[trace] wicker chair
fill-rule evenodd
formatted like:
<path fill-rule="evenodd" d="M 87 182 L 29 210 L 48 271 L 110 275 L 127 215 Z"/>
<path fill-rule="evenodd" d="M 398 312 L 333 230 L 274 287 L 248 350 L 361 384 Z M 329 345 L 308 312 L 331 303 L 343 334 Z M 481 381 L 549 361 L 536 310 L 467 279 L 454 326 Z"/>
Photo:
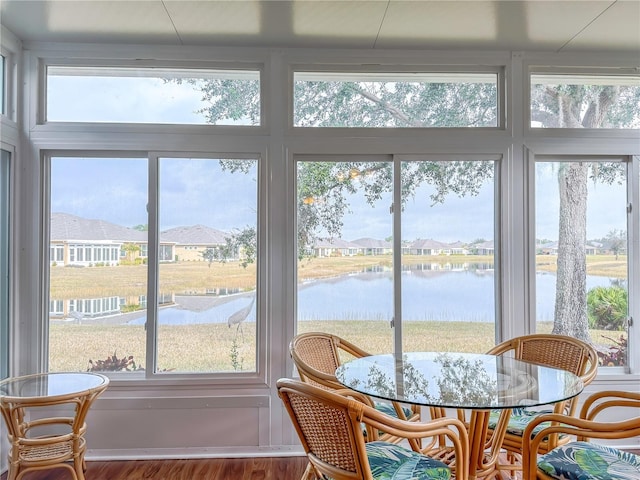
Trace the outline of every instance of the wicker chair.
<path fill-rule="evenodd" d="M 532 438 L 524 444 L 523 460 L 524 478 L 533 479 L 555 480 L 573 478 L 609 478 L 619 480 L 638 480 L 640 476 L 640 456 L 614 448 L 600 445 L 587 441 L 593 438 L 610 440 L 634 437 L 640 435 L 640 393 L 635 393 L 620 391 L 602 391 L 588 397 L 582 407 L 578 418 L 559 414 L 549 414 L 541 415 L 531 421 L 524 431 L 525 438 Z M 560 446 L 538 458 L 538 452 L 548 436 L 562 434 L 572 439 L 575 435 L 576 440 Z M 596 421 L 596 417 L 602 412 L 614 408 L 625 413 L 629 412 L 628 408 L 634 408 L 635 417 L 629 419 L 627 414 L 621 418 L 628 419 L 609 423 Z M 540 425 L 551 425 L 541 429 Z"/>
<path fill-rule="evenodd" d="M 298 335 L 290 342 L 290 354 L 297 369 L 301 380 L 306 383 L 328 390 L 341 390 L 345 388 L 335 377 L 335 370 L 342 364 L 345 359 L 362 357 L 370 355 L 353 344 L 335 335 L 317 332 L 311 332 Z M 396 402 L 378 402 L 361 395 L 359 400 L 391 416 L 408 421 L 420 421 L 420 407 L 414 405 L 404 407 Z M 397 442 L 402 439 L 387 433 L 381 433 L 374 429 L 369 429 L 366 433 L 368 441 L 382 440 L 386 441 Z"/>
<path fill-rule="evenodd" d="M 572 337 L 550 334 L 533 334 L 519 337 L 503 342 L 491 349 L 488 353 L 495 355 L 510 355 L 517 359 L 550 367 L 569 371 L 580 377 L 584 385 L 588 385 L 597 375 L 598 359 L 597 352 L 592 346 Z M 502 446 L 507 451 L 512 469 L 519 469 L 520 465 L 516 466 L 518 458 L 523 452 L 523 433 L 528 423 L 542 413 L 550 413 L 524 409 L 512 413 Z M 540 453 L 545 453 L 570 440 L 556 434 L 552 434 L 538 445 Z M 577 404 L 577 397 L 554 405 L 553 413 L 575 416 Z M 499 418 L 501 412 L 492 412 L 489 425 L 491 434 Z M 542 424 L 538 429 L 545 428 Z"/>
<path fill-rule="evenodd" d="M 330 478 L 334 480 L 368 480 L 388 478 L 420 480 L 449 478 L 453 473 L 457 479 L 467 479 L 469 458 L 467 433 L 464 424 L 457 419 L 445 418 L 426 423 L 402 421 L 389 416 L 356 400 L 316 386 L 290 379 L 280 379 L 277 383 L 278 392 L 292 421 L 311 465 L 305 473 L 303 480 Z M 377 429 L 393 432 L 397 436 L 416 439 L 423 437 L 446 436 L 453 452 L 448 464 L 396 444 L 382 441 L 365 442 L 361 423 L 366 423 Z"/>

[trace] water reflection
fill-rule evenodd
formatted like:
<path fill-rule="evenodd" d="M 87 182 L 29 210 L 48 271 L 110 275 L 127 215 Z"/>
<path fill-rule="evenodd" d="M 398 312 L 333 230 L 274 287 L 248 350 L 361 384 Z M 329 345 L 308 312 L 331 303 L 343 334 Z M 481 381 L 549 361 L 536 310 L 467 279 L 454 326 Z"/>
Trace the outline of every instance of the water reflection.
<path fill-rule="evenodd" d="M 478 354 L 425 352 L 412 352 L 404 354 L 398 362 L 393 355 L 377 355 L 361 358 L 341 365 L 335 373 L 339 381 L 352 389 L 368 395 L 410 403 L 435 406 L 488 409 L 502 407 L 516 407 L 526 405 L 541 405 L 565 399 L 577 394 L 584 388 L 579 378 L 568 372 L 522 362 L 512 358 Z"/>
<path fill-rule="evenodd" d="M 402 273 L 403 291 L 403 320 L 408 321 L 442 321 L 495 322 L 495 285 L 493 263 L 465 262 L 461 263 L 427 263 L 404 265 Z M 389 321 L 393 314 L 393 279 L 390 267 L 375 265 L 360 272 L 299 284 L 297 302 L 298 320 L 348 320 Z M 159 296 L 159 320 L 161 324 L 225 323 L 230 315 L 248 305 L 254 292 L 241 292 L 237 289 L 212 288 L 195 292 L 162 292 Z M 111 296 L 105 298 L 57 300 L 50 301 L 50 316 L 52 320 L 82 323 L 143 324 L 146 316 L 146 296 L 126 297 Z M 548 273 L 538 273 L 536 281 L 536 308 L 538 318 L 552 320 L 555 295 L 555 275 Z M 611 281 L 606 277 L 587 276 L 588 289 L 599 285 L 608 286 Z M 245 322 L 255 321 L 255 309 L 252 309 Z"/>
<path fill-rule="evenodd" d="M 377 356 L 373 362 L 364 362 L 364 366 L 345 364 L 337 376 L 348 386 L 357 391 L 388 399 L 400 398 L 412 403 L 455 406 L 460 405 L 494 405 L 497 401 L 497 382 L 494 367 L 492 375 L 488 374 L 490 370 L 482 359 L 476 359 L 449 353 L 439 353 L 434 356 L 411 353 L 404 355 L 402 361 L 393 366 L 393 356 Z"/>

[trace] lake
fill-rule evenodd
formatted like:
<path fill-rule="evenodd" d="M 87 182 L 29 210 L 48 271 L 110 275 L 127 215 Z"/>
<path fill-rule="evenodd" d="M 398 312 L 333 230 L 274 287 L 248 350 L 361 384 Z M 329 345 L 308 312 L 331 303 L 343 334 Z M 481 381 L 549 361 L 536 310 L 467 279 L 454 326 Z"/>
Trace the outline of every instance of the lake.
<path fill-rule="evenodd" d="M 494 279 L 494 270 L 483 269 L 447 271 L 416 268 L 407 268 L 402 275 L 403 318 L 408 321 L 444 320 L 493 323 L 495 318 Z M 385 270 L 353 274 L 300 284 L 297 307 L 299 320 L 391 320 L 393 308 L 393 291 L 392 272 Z M 226 323 L 230 316 L 249 306 L 254 292 L 224 297 L 186 296 L 175 296 L 176 305 L 161 308 L 159 312 L 159 324 Z M 540 321 L 553 321 L 556 277 L 554 273 L 537 273 L 536 278 L 537 299 L 536 304 L 537 316 Z M 587 288 L 612 285 L 609 277 L 587 276 Z M 128 317 L 128 324 L 141 324 L 145 322 L 144 311 L 134 318 Z M 244 321 L 249 322 L 255 321 L 255 307 L 253 307 Z"/>

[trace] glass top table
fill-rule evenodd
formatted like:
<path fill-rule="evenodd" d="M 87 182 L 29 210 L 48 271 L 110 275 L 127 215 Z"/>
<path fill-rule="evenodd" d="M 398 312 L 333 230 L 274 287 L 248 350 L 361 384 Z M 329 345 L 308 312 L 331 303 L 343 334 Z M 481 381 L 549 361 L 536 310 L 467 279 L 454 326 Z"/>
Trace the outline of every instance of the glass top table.
<path fill-rule="evenodd" d="M 499 455 L 512 408 L 530 407 L 556 403 L 575 397 L 583 391 L 583 384 L 580 378 L 569 372 L 526 362 L 508 357 L 483 354 L 442 352 L 407 352 L 397 359 L 393 354 L 367 356 L 344 363 L 334 373 L 339 382 L 352 390 L 377 398 L 431 407 L 433 416 L 444 415 L 447 408 L 470 410 L 469 426 L 469 477 L 473 479 L 487 476 L 491 478 L 497 474 Z M 500 409 L 500 415 L 491 435 L 489 431 L 490 412 Z"/>
<path fill-rule="evenodd" d="M 86 480 L 84 475 L 86 444 L 85 434 L 87 429 L 85 420 L 92 403 L 109 386 L 109 378 L 100 374 L 88 372 L 73 372 L 69 373 L 44 373 L 6 379 L 0 382 L 0 414 L 5 420 L 10 447 L 9 452 L 9 479 L 21 478 L 28 472 L 52 468 L 66 468 L 75 480 Z M 42 436 L 42 429 L 48 429 L 52 432 Z"/>
<path fill-rule="evenodd" d="M 88 372 L 71 372 L 67 373 L 48 373 L 31 375 L 20 377 L 10 378 L 0 382 L 0 397 L 30 398 L 35 397 L 55 397 L 73 395 L 100 387 L 109 382 L 108 378 L 102 375 Z"/>
<path fill-rule="evenodd" d="M 477 409 L 501 409 L 549 404 L 569 399 L 579 394 L 583 388 L 582 381 L 575 375 L 569 372 L 500 356 L 466 353 L 410 352 L 397 359 L 392 354 L 368 356 L 344 363 L 335 372 L 338 381 L 351 389 L 370 396 L 412 404 L 450 408 Z"/>

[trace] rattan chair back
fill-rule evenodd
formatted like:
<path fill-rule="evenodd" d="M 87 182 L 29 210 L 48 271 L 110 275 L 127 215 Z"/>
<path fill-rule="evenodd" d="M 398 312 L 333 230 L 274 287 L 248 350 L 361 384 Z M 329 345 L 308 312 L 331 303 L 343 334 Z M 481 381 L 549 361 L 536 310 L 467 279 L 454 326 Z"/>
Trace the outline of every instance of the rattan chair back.
<path fill-rule="evenodd" d="M 332 390 L 344 388 L 335 378 L 335 371 L 344 360 L 340 357 L 353 358 L 361 358 L 370 354 L 349 342 L 335 335 L 321 332 L 311 332 L 298 335 L 290 343 L 290 354 L 302 380 L 313 385 Z"/>
<path fill-rule="evenodd" d="M 278 392 L 293 423 L 307 455 L 316 472 L 336 480 L 371 479 L 372 477 L 366 455 L 364 436 L 360 425 L 364 404 L 311 385 L 286 379 L 282 379 L 277 382 Z"/>
<path fill-rule="evenodd" d="M 593 346 L 575 338 L 563 335 L 545 334 L 533 334 L 518 337 L 504 342 L 491 349 L 488 353 L 496 355 L 512 355 L 517 359 L 550 367 L 568 371 L 580 377 L 585 387 L 597 376 L 598 360 L 597 352 Z M 576 397 L 563 405 L 564 413 L 571 415 L 575 414 L 577 404 Z"/>
<path fill-rule="evenodd" d="M 351 397 L 349 391 L 344 389 L 338 393 L 295 380 L 283 378 L 277 381 L 278 393 L 293 423 L 310 462 L 310 466 L 305 473 L 304 479 L 329 478 L 336 480 L 372 480 L 372 475 L 362 424 L 378 429 L 391 432 L 399 438 L 408 440 L 410 448 L 415 452 L 444 460 L 458 479 L 468 479 L 469 457 L 469 440 L 465 425 L 458 419 L 444 418 L 423 422 L 412 422 L 392 417 Z M 447 446 L 446 450 L 421 449 L 419 440 L 424 438 L 442 438 Z"/>
<path fill-rule="evenodd" d="M 550 334 L 533 334 L 518 337 L 505 341 L 491 349 L 488 353 L 496 355 L 507 355 L 528 362 L 569 371 L 580 377 L 584 385 L 588 385 L 597 376 L 598 362 L 598 356 L 594 347 L 580 340 L 569 336 Z M 522 467 L 521 460 L 524 438 L 521 434 L 506 432 L 502 442 L 502 448 L 507 451 L 508 464 L 507 469 L 516 470 Z M 553 432 L 539 443 L 539 453 L 546 453 L 560 445 L 566 443 L 571 439 Z M 575 415 L 579 397 L 575 397 L 569 400 L 555 404 L 552 411 L 557 414 Z"/>

